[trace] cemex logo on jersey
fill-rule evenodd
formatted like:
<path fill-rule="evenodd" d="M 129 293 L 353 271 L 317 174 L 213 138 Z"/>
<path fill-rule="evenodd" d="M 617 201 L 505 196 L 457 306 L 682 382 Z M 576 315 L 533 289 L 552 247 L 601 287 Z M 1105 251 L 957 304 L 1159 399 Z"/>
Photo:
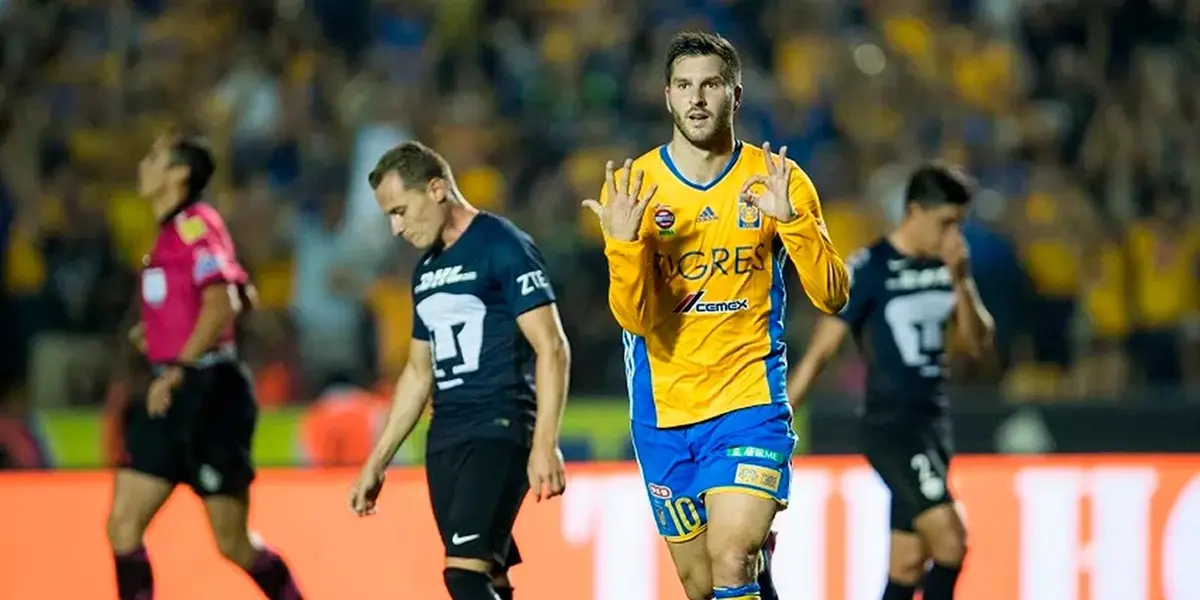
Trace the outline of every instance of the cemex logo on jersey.
<path fill-rule="evenodd" d="M 421 274 L 420 281 L 412 293 L 419 294 L 426 291 L 457 283 L 473 281 L 477 278 L 476 272 L 462 272 L 463 266 L 452 266 L 437 269 L 437 270 Z"/>
<path fill-rule="evenodd" d="M 677 314 L 719 314 L 739 312 L 749 308 L 748 300 L 744 298 L 727 301 L 701 302 L 701 299 L 706 292 L 702 290 L 688 295 L 674 308 L 673 312 Z"/>
<path fill-rule="evenodd" d="M 535 270 L 516 277 L 520 287 L 520 292 L 522 296 L 527 296 L 539 290 L 550 289 L 550 284 L 548 279 L 542 270 Z"/>

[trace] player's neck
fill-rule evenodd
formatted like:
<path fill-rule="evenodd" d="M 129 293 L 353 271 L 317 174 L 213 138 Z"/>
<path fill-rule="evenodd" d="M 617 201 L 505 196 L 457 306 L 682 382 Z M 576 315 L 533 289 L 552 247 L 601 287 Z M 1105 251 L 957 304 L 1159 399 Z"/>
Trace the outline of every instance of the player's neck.
<path fill-rule="evenodd" d="M 677 131 L 668 145 L 667 152 L 676 168 L 686 179 L 701 185 L 710 183 L 726 168 L 735 148 L 735 139 L 731 129 L 727 135 L 722 135 L 709 147 L 701 148 L 690 142 Z"/>
<path fill-rule="evenodd" d="M 459 197 L 450 201 L 446 225 L 442 228 L 441 238 L 442 248 L 448 248 L 460 238 L 480 211 Z"/>
<path fill-rule="evenodd" d="M 904 256 L 916 258 L 923 257 L 923 253 L 919 250 L 919 246 L 912 241 L 912 236 L 905 226 L 901 225 L 888 236 L 888 241 L 898 253 Z"/>
<path fill-rule="evenodd" d="M 172 194 L 164 194 L 151 199 L 151 209 L 157 221 L 161 222 L 179 210 L 181 206 L 185 201 L 183 197 Z"/>

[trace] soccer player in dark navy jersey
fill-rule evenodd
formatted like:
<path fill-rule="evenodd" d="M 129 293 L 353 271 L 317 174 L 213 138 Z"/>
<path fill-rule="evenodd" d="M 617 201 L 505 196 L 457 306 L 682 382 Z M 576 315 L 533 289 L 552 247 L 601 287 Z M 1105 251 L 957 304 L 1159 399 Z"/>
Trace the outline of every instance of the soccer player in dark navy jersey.
<path fill-rule="evenodd" d="M 154 579 L 142 534 L 178 484 L 188 485 L 202 500 L 221 555 L 248 573 L 266 597 L 272 600 L 298 600 L 302 597 L 283 559 L 260 542 L 248 529 L 249 488 L 256 474 L 249 454 L 257 413 L 252 381 L 238 357 L 234 337 L 236 315 L 252 301 L 253 292 L 220 214 L 201 197 L 214 171 L 214 161 L 205 144 L 193 137 L 174 134 L 161 137 L 139 165 L 139 189 L 160 222 L 160 229 L 142 272 L 140 319 L 131 335 L 156 373 L 145 403 L 131 406 L 125 438 L 124 456 L 115 477 L 114 494 L 108 520 L 108 538 L 114 554 L 119 599 L 138 600 L 154 597 Z"/>
<path fill-rule="evenodd" d="M 860 429 L 860 448 L 891 492 L 891 554 L 884 600 L 911 600 L 917 587 L 922 587 L 925 600 L 951 600 L 966 550 L 965 530 L 946 484 L 952 448 L 947 401 L 941 386 L 945 380 L 946 328 L 952 322 L 961 347 L 976 359 L 989 349 L 994 331 L 991 317 L 981 302 L 968 267 L 968 253 L 960 228 L 972 196 L 973 185 L 960 169 L 933 163 L 917 169 L 908 183 L 904 221 L 890 234 L 848 260 L 852 280 L 849 302 L 837 316 L 821 317 L 811 343 L 788 383 L 793 406 L 802 401 L 823 365 L 833 356 L 847 333 L 853 336 L 867 364 L 867 389 Z"/>
<path fill-rule="evenodd" d="M 506 571 L 521 560 L 511 532 L 523 498 L 531 487 L 537 500 L 560 495 L 565 488 L 565 473 L 557 438 L 568 385 L 569 349 L 540 252 L 529 236 L 505 219 L 473 208 L 460 194 L 447 163 L 436 151 L 412 141 L 385 153 L 369 177 L 379 205 L 390 220 L 393 232 L 423 251 L 413 275 L 414 324 L 408 362 L 398 381 L 391 414 L 375 449 L 351 492 L 351 509 L 362 516 L 373 513 L 387 465 L 415 425 L 431 395 L 433 412 L 426 452 L 426 472 L 434 515 L 446 549 L 444 580 L 453 600 L 508 600 L 514 595 Z"/>

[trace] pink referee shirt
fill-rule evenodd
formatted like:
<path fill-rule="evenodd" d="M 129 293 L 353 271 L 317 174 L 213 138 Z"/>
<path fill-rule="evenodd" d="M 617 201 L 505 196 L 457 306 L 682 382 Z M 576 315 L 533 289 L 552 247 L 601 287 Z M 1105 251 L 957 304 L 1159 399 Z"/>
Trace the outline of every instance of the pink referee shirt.
<path fill-rule="evenodd" d="M 203 289 L 211 285 L 245 285 L 249 277 L 238 261 L 231 238 L 219 213 L 207 203 L 199 202 L 185 207 L 162 224 L 154 246 L 146 261 L 141 280 L 141 317 L 145 330 L 148 360 L 153 364 L 174 362 L 192 333 L 201 309 Z M 231 346 L 234 340 L 234 330 L 232 326 L 221 337 L 220 346 Z"/>

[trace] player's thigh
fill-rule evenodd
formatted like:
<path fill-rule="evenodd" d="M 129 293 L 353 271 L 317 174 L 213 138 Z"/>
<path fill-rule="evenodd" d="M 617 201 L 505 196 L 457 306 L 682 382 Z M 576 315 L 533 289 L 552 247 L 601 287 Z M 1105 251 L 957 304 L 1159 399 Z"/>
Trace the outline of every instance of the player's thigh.
<path fill-rule="evenodd" d="M 950 453 L 949 444 L 942 439 L 941 426 L 930 423 L 909 423 L 865 419 L 860 425 L 860 447 L 866 459 L 879 476 L 891 493 L 891 529 L 895 531 L 914 532 L 914 523 L 918 516 L 935 507 L 952 504 L 953 500 L 947 484 Z"/>
<path fill-rule="evenodd" d="M 523 561 L 513 535 L 513 529 L 518 515 L 529 490 L 527 467 L 530 449 L 501 441 L 502 451 L 512 453 L 503 462 L 507 477 L 497 497 L 497 505 L 492 524 L 492 543 L 494 572 L 500 575 Z"/>
<path fill-rule="evenodd" d="M 130 550 L 140 544 L 143 532 L 178 483 L 186 477 L 186 463 L 180 442 L 168 417 L 150 417 L 143 402 L 130 407 L 127 415 L 123 455 L 114 479 L 113 495 L 107 525 L 109 540 L 118 551 Z"/>
<path fill-rule="evenodd" d="M 707 545 L 714 584 L 720 586 L 739 585 L 756 576 L 761 548 L 768 535 L 776 513 L 786 507 L 790 493 L 791 457 L 797 439 L 791 428 L 791 410 L 781 403 L 746 408 L 731 412 L 705 423 L 694 442 L 694 452 L 701 458 L 698 478 L 709 520 Z"/>
<path fill-rule="evenodd" d="M 170 496 L 175 486 L 173 482 L 154 475 L 126 468 L 119 468 L 115 474 L 112 500 L 107 522 L 107 535 L 113 550 L 118 553 L 132 551 L 141 545 L 143 535 L 153 518 Z"/>
<path fill-rule="evenodd" d="M 528 487 L 525 475 L 528 458 L 528 449 L 509 441 L 497 439 L 476 439 L 456 446 L 455 451 L 460 452 L 457 472 L 445 474 L 454 477 L 453 491 L 441 514 L 439 527 L 445 544 L 447 557 L 480 560 L 496 565 L 508 558 L 507 554 L 511 540 L 511 530 Z"/>
<path fill-rule="evenodd" d="M 250 375 L 242 366 L 234 364 L 220 364 L 187 376 L 192 379 L 180 385 L 177 401 L 191 409 L 186 415 L 187 449 L 190 455 L 188 483 L 200 498 L 224 496 L 236 499 L 244 496 L 256 476 L 251 454 L 253 437 L 257 422 L 258 410 Z"/>
<path fill-rule="evenodd" d="M 187 454 L 178 428 L 179 411 L 172 409 L 164 416 L 152 416 L 148 413 L 143 397 L 128 408 L 125 417 L 124 448 L 118 467 L 123 469 L 168 482 L 172 486 L 185 481 L 187 473 Z"/>
<path fill-rule="evenodd" d="M 425 474 L 431 509 L 440 536 L 445 537 L 450 535 L 449 524 L 453 500 L 455 496 L 456 474 L 460 469 L 466 454 L 465 448 L 460 444 L 450 447 L 427 451 L 425 457 Z"/>
<path fill-rule="evenodd" d="M 250 495 L 248 489 L 244 489 L 240 492 L 231 494 L 211 494 L 203 497 L 203 503 L 215 544 L 222 555 L 236 562 L 247 564 L 253 559 L 254 551 L 250 541 L 249 526 Z"/>
<path fill-rule="evenodd" d="M 922 511 L 913 520 L 913 529 L 921 537 L 931 556 L 935 560 L 946 562 L 960 561 L 966 551 L 966 530 L 956 505 L 952 503 L 944 503 Z"/>
<path fill-rule="evenodd" d="M 790 493 L 791 471 L 791 458 L 797 440 L 791 426 L 791 413 L 786 404 L 770 404 L 740 409 L 704 423 L 694 439 L 694 452 L 700 458 L 697 479 L 709 516 L 710 527 L 717 518 L 745 520 L 752 517 L 766 521 L 761 529 L 763 538 L 775 511 L 786 507 Z M 713 514 L 715 502 L 729 508 L 720 515 Z M 734 493 L 733 498 L 727 500 L 718 497 Z M 745 516 L 735 516 L 734 512 L 744 512 Z"/>
<path fill-rule="evenodd" d="M 699 464 L 693 457 L 688 441 L 694 426 L 661 429 L 635 422 L 631 428 L 631 441 L 647 492 L 658 533 L 667 541 L 674 544 L 688 541 L 701 535 L 707 526 L 707 516 L 700 495 L 701 489 L 698 484 Z"/>

